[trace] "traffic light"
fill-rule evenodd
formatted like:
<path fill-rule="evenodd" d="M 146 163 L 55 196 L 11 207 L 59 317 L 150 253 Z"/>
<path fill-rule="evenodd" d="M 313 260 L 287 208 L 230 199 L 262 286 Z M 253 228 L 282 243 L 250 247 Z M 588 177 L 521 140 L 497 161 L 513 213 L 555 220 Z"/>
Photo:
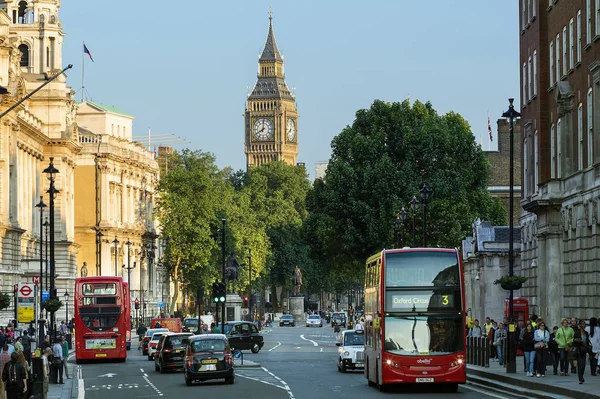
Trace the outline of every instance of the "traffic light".
<path fill-rule="evenodd" d="M 249 302 L 248 301 L 248 296 L 245 296 L 244 299 L 243 303 L 243 307 L 248 307 Z"/>
<path fill-rule="evenodd" d="M 226 287 L 225 283 L 218 283 L 218 302 L 224 303 L 226 299 Z"/>
<path fill-rule="evenodd" d="M 139 307 L 140 303 L 139 300 L 136 298 L 134 301 L 135 308 L 136 310 L 139 309 L 140 305 Z"/>
<path fill-rule="evenodd" d="M 219 287 L 219 283 L 215 282 L 212 285 L 212 293 L 211 295 L 212 301 L 216 303 L 219 302 L 218 298 L 219 292 L 218 294 Z"/>

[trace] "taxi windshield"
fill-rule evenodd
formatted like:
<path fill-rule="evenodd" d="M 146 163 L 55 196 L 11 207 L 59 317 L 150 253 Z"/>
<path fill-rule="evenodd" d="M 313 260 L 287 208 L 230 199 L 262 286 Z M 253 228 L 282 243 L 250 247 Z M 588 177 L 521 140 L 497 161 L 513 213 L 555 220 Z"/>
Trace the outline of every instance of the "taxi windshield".
<path fill-rule="evenodd" d="M 353 333 L 348 333 L 344 334 L 344 346 L 360 345 L 364 345 L 364 335 L 355 333 L 351 332 Z"/>

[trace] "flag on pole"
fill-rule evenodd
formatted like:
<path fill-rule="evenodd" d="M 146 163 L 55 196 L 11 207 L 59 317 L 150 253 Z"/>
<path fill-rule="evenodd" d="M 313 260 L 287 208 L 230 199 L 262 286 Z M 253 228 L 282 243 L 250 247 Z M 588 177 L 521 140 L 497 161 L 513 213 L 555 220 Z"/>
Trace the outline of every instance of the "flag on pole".
<path fill-rule="evenodd" d="M 88 54 L 92 62 L 94 62 L 93 57 L 92 59 L 92 55 L 91 53 L 85 44 L 83 46 L 84 54 Z"/>
<path fill-rule="evenodd" d="M 490 141 L 491 143 L 493 140 L 492 130 L 491 125 L 490 118 L 488 115 L 488 130 Z"/>

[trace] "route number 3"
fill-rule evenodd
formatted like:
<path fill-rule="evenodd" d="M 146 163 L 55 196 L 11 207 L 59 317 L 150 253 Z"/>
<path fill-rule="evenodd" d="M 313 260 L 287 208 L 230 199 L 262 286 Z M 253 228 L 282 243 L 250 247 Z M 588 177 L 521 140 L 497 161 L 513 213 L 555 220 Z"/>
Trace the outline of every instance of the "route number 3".
<path fill-rule="evenodd" d="M 449 304 L 449 296 L 447 295 L 442 295 L 442 303 L 445 307 L 446 306 Z"/>

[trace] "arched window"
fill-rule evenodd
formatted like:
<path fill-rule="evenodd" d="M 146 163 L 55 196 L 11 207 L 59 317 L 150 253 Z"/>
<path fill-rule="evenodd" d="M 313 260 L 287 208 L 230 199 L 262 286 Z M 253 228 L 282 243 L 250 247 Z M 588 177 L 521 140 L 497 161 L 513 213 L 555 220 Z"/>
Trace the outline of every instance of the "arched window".
<path fill-rule="evenodd" d="M 28 20 L 28 16 L 27 3 L 26 1 L 21 1 L 20 3 L 19 1 L 18 16 L 18 23 L 21 24 L 26 24 Z"/>
<path fill-rule="evenodd" d="M 20 66 L 24 67 L 28 67 L 29 65 L 29 47 L 25 44 L 21 44 L 19 47 L 20 52 L 21 50 L 22 55 L 20 63 Z"/>
<path fill-rule="evenodd" d="M 55 15 L 52 15 L 50 18 L 50 22 L 51 24 L 55 24 L 56 23 L 56 19 Z"/>

